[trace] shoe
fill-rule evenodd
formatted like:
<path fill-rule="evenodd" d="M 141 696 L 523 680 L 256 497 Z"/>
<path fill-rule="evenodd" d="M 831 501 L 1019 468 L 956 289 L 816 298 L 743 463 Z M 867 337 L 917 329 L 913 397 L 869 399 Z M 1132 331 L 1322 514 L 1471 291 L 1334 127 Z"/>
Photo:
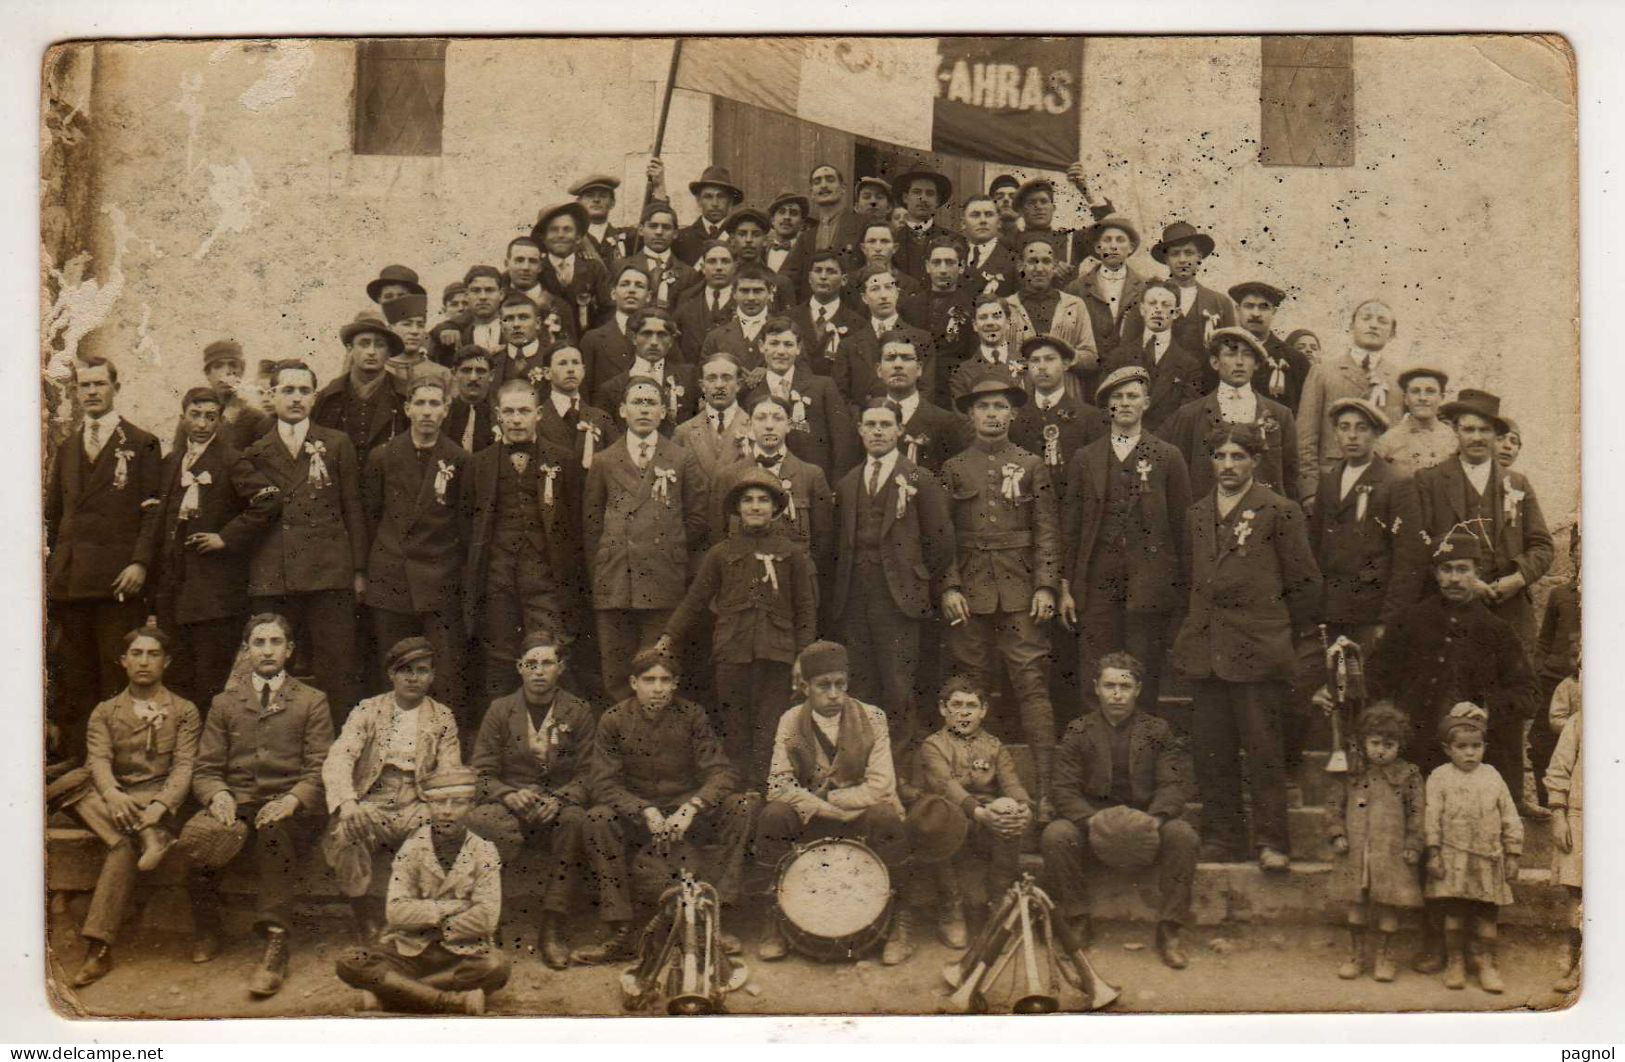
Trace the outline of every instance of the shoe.
<path fill-rule="evenodd" d="M 1212 841 L 1203 842 L 1199 850 L 1198 863 L 1231 863 L 1243 861 L 1235 848 L 1222 842 Z"/>
<path fill-rule="evenodd" d="M 195 935 L 192 943 L 191 962 L 200 964 L 210 962 L 219 955 L 222 947 L 219 931 L 213 927 L 199 930 Z"/>
<path fill-rule="evenodd" d="M 900 908 L 895 912 L 891 928 L 883 947 L 882 956 L 882 965 L 891 966 L 898 965 L 908 960 L 914 953 L 914 947 L 910 938 L 912 927 L 912 911 L 907 908 Z"/>
<path fill-rule="evenodd" d="M 485 993 L 483 989 L 477 988 L 465 992 L 448 994 L 461 997 L 462 1011 L 467 1014 L 476 1016 L 485 1014 L 486 1006 Z"/>
<path fill-rule="evenodd" d="M 86 958 L 72 981 L 72 985 L 77 988 L 88 986 L 106 975 L 114 965 L 110 945 L 99 940 L 90 940 Z"/>
<path fill-rule="evenodd" d="M 954 949 L 965 949 L 968 945 L 968 929 L 962 902 L 956 902 L 946 905 L 938 920 L 938 929 L 941 940 L 948 947 Z"/>
<path fill-rule="evenodd" d="M 1457 931 L 1446 931 L 1446 946 L 1447 958 L 1444 970 L 1443 984 L 1449 989 L 1458 990 L 1465 988 L 1466 976 L 1466 966 L 1461 933 Z"/>
<path fill-rule="evenodd" d="M 158 866 L 176 842 L 172 834 L 161 827 L 153 826 L 144 828 L 140 831 L 141 853 L 138 860 L 138 870 L 142 872 L 150 872 Z"/>
<path fill-rule="evenodd" d="M 1376 952 L 1373 963 L 1373 977 L 1376 982 L 1389 983 L 1395 980 L 1397 972 L 1396 966 L 1391 954 L 1392 935 L 1388 933 L 1380 933 L 1376 939 Z"/>
<path fill-rule="evenodd" d="M 736 935 L 719 930 L 717 934 L 718 942 L 724 954 L 729 955 L 741 955 L 744 950 L 742 943 Z"/>
<path fill-rule="evenodd" d="M 631 959 L 637 955 L 634 926 L 631 921 L 614 923 L 609 937 L 602 942 L 576 949 L 571 956 L 573 962 L 584 965 L 596 965 Z"/>
<path fill-rule="evenodd" d="M 1180 936 L 1180 925 L 1172 922 L 1159 922 L 1156 931 L 1156 946 L 1162 962 L 1171 969 L 1182 970 L 1188 966 L 1188 958 L 1182 947 Z"/>
<path fill-rule="evenodd" d="M 1537 803 L 1521 801 L 1516 804 L 1519 815 L 1524 818 L 1534 820 L 1549 820 L 1552 816 L 1552 812 L 1547 808 Z"/>
<path fill-rule="evenodd" d="M 261 963 L 251 976 L 248 989 L 251 995 L 260 998 L 267 998 L 279 992 L 287 976 L 288 956 L 287 930 L 273 926 L 267 928 L 265 953 Z"/>
<path fill-rule="evenodd" d="M 1363 928 L 1352 926 L 1349 929 L 1349 957 L 1337 970 L 1339 979 L 1352 980 L 1359 978 L 1364 969 L 1364 955 L 1365 933 Z"/>
<path fill-rule="evenodd" d="M 1261 849 L 1258 860 L 1260 869 L 1266 872 L 1279 873 L 1288 871 L 1290 867 L 1290 859 L 1286 854 L 1266 845 Z"/>
<path fill-rule="evenodd" d="M 784 958 L 788 953 L 788 943 L 783 934 L 777 918 L 772 912 L 765 917 L 760 937 L 756 947 L 757 957 L 764 961 L 776 961 Z"/>
<path fill-rule="evenodd" d="M 570 950 L 562 938 L 559 914 L 548 912 L 543 914 L 538 936 L 538 947 L 544 962 L 551 969 L 562 970 L 568 967 L 571 957 Z"/>
<path fill-rule="evenodd" d="M 1505 984 L 1497 968 L 1497 945 L 1495 940 L 1481 938 L 1474 941 L 1472 947 L 1477 959 L 1477 976 L 1480 987 L 1486 992 L 1492 994 L 1502 994 L 1505 990 Z"/>
<path fill-rule="evenodd" d="M 1438 974 L 1445 968 L 1444 949 L 1442 931 L 1432 921 L 1425 923 L 1422 944 L 1411 964 L 1411 969 L 1415 972 L 1428 975 Z"/>

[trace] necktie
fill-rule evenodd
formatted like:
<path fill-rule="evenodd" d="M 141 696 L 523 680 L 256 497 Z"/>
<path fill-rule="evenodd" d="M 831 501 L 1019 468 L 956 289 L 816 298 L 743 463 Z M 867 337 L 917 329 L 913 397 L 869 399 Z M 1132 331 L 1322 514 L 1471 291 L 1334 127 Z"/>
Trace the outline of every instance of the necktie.
<path fill-rule="evenodd" d="M 817 324 L 817 331 L 821 336 L 828 322 L 828 312 L 826 307 L 820 307 L 818 311 Z"/>
<path fill-rule="evenodd" d="M 714 316 L 720 309 L 720 292 L 716 289 L 710 289 L 708 296 L 710 303 L 710 311 Z"/>
<path fill-rule="evenodd" d="M 467 451 L 472 452 L 474 448 L 474 441 L 477 423 L 477 415 L 475 410 L 470 406 L 461 442 L 462 448 Z"/>
<path fill-rule="evenodd" d="M 871 459 L 870 464 L 870 473 L 868 481 L 868 492 L 871 497 L 877 496 L 880 488 L 881 468 L 881 462 L 875 459 Z"/>
<path fill-rule="evenodd" d="M 271 695 L 271 688 L 268 683 L 261 684 L 260 695 L 260 704 L 262 711 L 268 707 Z"/>
<path fill-rule="evenodd" d="M 641 470 L 647 467 L 649 460 L 651 445 L 646 439 L 639 444 L 639 451 L 638 466 Z"/>
<path fill-rule="evenodd" d="M 1157 338 L 1153 336 L 1147 340 L 1145 348 L 1145 354 L 1148 360 L 1155 362 L 1156 358 Z"/>
<path fill-rule="evenodd" d="M 714 411 L 711 415 L 714 425 L 716 434 L 720 437 L 724 432 L 724 421 L 722 413 Z"/>
<path fill-rule="evenodd" d="M 92 461 L 98 456 L 101 448 L 100 425 L 98 421 L 90 420 L 88 427 L 88 443 L 87 448 Z"/>

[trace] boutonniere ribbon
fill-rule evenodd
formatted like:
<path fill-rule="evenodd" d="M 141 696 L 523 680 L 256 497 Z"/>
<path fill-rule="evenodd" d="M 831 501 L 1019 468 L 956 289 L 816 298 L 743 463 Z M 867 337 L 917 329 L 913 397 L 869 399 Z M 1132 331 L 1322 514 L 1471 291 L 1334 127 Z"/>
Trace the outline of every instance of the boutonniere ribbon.
<path fill-rule="evenodd" d="M 921 433 L 915 436 L 905 435 L 901 438 L 907 448 L 907 456 L 910 462 L 917 464 L 919 460 L 919 454 L 921 449 L 928 446 L 930 441 L 928 433 Z"/>
<path fill-rule="evenodd" d="M 319 441 L 305 443 L 304 452 L 310 456 L 309 473 L 309 479 L 313 487 L 319 489 L 325 486 L 331 481 L 323 458 L 325 454 L 325 445 Z"/>
<path fill-rule="evenodd" d="M 210 485 L 212 481 L 212 475 L 208 470 L 195 475 L 189 471 L 182 471 L 180 481 L 185 491 L 177 515 L 179 520 L 185 521 L 197 515 L 200 504 L 200 487 Z"/>
<path fill-rule="evenodd" d="M 544 478 L 543 492 L 541 501 L 543 506 L 551 507 L 554 503 L 555 496 L 554 489 L 555 480 L 560 470 L 560 466 L 551 464 L 544 464 L 539 467 L 538 471 Z"/>
<path fill-rule="evenodd" d="M 527 379 L 531 382 L 533 386 L 539 386 L 546 378 L 546 371 L 539 367 L 532 367 L 526 374 Z"/>
<path fill-rule="evenodd" d="M 902 519 L 905 515 L 909 501 L 919 489 L 909 482 L 905 475 L 899 473 L 893 478 L 897 488 L 897 518 Z"/>
<path fill-rule="evenodd" d="M 797 391 L 793 389 L 790 392 L 790 400 L 792 407 L 791 421 L 793 430 L 806 431 L 810 430 L 807 420 L 805 398 Z"/>
<path fill-rule="evenodd" d="M 1141 457 L 1136 465 L 1136 471 L 1142 484 L 1149 484 L 1150 473 L 1154 470 L 1154 466 L 1148 458 Z"/>
<path fill-rule="evenodd" d="M 780 479 L 780 485 L 784 492 L 787 500 L 785 512 L 786 518 L 793 523 L 797 520 L 797 511 L 791 481 L 787 479 Z"/>
<path fill-rule="evenodd" d="M 116 463 L 113 475 L 113 486 L 115 490 L 122 490 L 127 486 L 129 474 L 129 462 L 135 455 L 133 450 L 121 447 L 115 450 Z"/>
<path fill-rule="evenodd" d="M 1245 550 L 1246 541 L 1253 532 L 1253 522 L 1256 517 L 1256 512 L 1251 509 L 1242 511 L 1241 518 L 1235 529 L 1235 538 L 1238 549 Z"/>
<path fill-rule="evenodd" d="M 1011 463 L 1003 466 L 1001 470 L 1002 476 L 1002 482 L 1001 489 L 1003 497 L 1010 502 L 1015 502 L 1021 498 L 1021 481 L 1026 471 L 1018 464 Z"/>
<path fill-rule="evenodd" d="M 433 486 L 437 501 L 443 506 L 447 504 L 447 490 L 455 475 L 456 470 L 454 465 L 450 462 L 445 460 L 439 460 L 437 464 L 437 470 Z"/>
<path fill-rule="evenodd" d="M 667 377 L 668 405 L 668 415 L 674 421 L 678 418 L 680 401 L 686 392 L 684 387 L 677 383 L 674 378 Z"/>
<path fill-rule="evenodd" d="M 1509 524 L 1516 525 L 1521 511 L 1521 504 L 1526 496 L 1526 492 L 1516 488 L 1510 478 L 1503 481 L 1504 492 L 1503 507 L 1505 518 Z"/>
<path fill-rule="evenodd" d="M 591 468 L 596 445 L 599 439 L 600 428 L 586 421 L 577 421 L 576 429 L 583 434 L 582 468 L 587 469 Z"/>
<path fill-rule="evenodd" d="M 756 558 L 763 563 L 764 571 L 761 582 L 770 583 L 775 594 L 779 591 L 779 582 L 775 563 L 778 558 L 772 553 L 758 552 L 754 554 Z"/>
<path fill-rule="evenodd" d="M 1355 488 L 1356 492 L 1356 522 L 1363 522 L 1366 515 L 1370 496 L 1373 490 L 1372 485 L 1360 485 Z"/>
<path fill-rule="evenodd" d="M 663 501 L 667 506 L 671 506 L 671 490 L 675 485 L 677 473 L 675 468 L 663 468 L 655 467 L 654 472 L 655 479 L 652 488 L 653 495 Z"/>
<path fill-rule="evenodd" d="M 1042 434 L 1044 442 L 1044 461 L 1047 466 L 1058 467 L 1061 463 L 1061 459 L 1059 446 L 1060 430 L 1058 424 L 1049 424 L 1044 426 Z"/>

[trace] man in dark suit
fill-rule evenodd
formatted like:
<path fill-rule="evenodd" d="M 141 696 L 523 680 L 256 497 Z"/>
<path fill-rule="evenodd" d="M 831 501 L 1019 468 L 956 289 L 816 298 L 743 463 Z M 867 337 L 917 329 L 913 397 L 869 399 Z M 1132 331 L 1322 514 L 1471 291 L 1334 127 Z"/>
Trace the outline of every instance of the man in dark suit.
<path fill-rule="evenodd" d="M 692 362 L 698 359 L 703 341 L 713 328 L 728 321 L 735 312 L 734 301 L 735 255 L 727 243 L 718 241 L 704 246 L 698 261 L 700 281 L 687 287 L 677 299 L 677 308 L 671 312 L 679 333 L 679 345 L 683 359 Z"/>
<path fill-rule="evenodd" d="M 1138 305 L 1147 280 L 1126 262 L 1140 245 L 1140 237 L 1133 223 L 1124 217 L 1113 215 L 1100 220 L 1087 230 L 1083 238 L 1085 258 L 1096 258 L 1100 264 L 1080 273 L 1078 277 L 1064 287 L 1064 291 L 1082 298 L 1088 310 L 1096 348 L 1102 358 L 1109 360 L 1120 342 L 1124 324 Z"/>
<path fill-rule="evenodd" d="M 386 370 L 387 359 L 404 351 L 404 342 L 382 319 L 370 311 L 365 311 L 340 330 L 341 339 L 346 349 L 346 373 L 334 379 L 316 395 L 308 418 L 318 426 L 343 433 L 349 440 L 358 460 L 363 460 L 371 449 L 388 441 L 407 429 L 402 400 Z"/>
<path fill-rule="evenodd" d="M 1229 297 L 1200 284 L 1196 278 L 1203 262 L 1215 249 L 1214 239 L 1182 220 L 1166 227 L 1159 241 L 1150 252 L 1154 260 L 1168 267 L 1171 279 L 1179 290 L 1179 315 L 1172 330 L 1180 345 L 1190 350 L 1205 350 L 1213 330 L 1236 326 L 1235 307 Z M 1124 335 L 1134 330 L 1130 324 Z"/>
<path fill-rule="evenodd" d="M 947 381 L 952 369 L 974 350 L 977 340 L 973 327 L 974 297 L 963 276 L 961 246 L 955 241 L 938 239 L 929 250 L 927 265 L 929 290 L 902 297 L 898 302 L 898 313 L 907 322 L 931 335 L 934 354 L 931 375 L 925 379 L 924 388 L 934 399 L 943 400 L 947 392 Z"/>
<path fill-rule="evenodd" d="M 505 294 L 503 273 L 495 267 L 490 265 L 475 265 L 466 272 L 464 279 L 468 301 L 467 318 L 460 321 L 458 335 L 452 347 L 472 344 L 480 346 L 496 355 L 505 349 L 507 342 L 501 319 L 501 307 Z"/>
<path fill-rule="evenodd" d="M 163 481 L 165 485 L 158 518 L 156 609 L 160 627 L 175 638 L 174 654 L 165 681 L 193 703 L 207 704 L 224 687 L 240 642 L 240 627 L 248 612 L 248 549 L 280 511 L 279 495 L 220 433 L 222 403 L 216 391 L 206 387 L 189 390 L 182 400 L 183 443 L 166 462 Z"/>
<path fill-rule="evenodd" d="M 364 470 L 363 494 L 373 535 L 363 602 L 371 609 L 377 644 L 390 646 L 409 636 L 424 635 L 435 649 L 434 695 L 459 715 L 459 732 L 472 731 L 464 664 L 466 643 L 457 586 L 466 553 L 461 498 L 467 487 L 469 454 L 442 434 L 447 395 L 439 381 L 416 381 L 406 403 L 410 431 L 370 453 Z"/>
<path fill-rule="evenodd" d="M 867 270 L 889 271 L 898 289 L 898 299 L 922 293 L 928 288 L 922 279 L 903 272 L 896 262 L 897 235 L 890 222 L 881 217 L 869 221 L 862 227 L 859 244 L 860 263 L 850 271 L 849 286 L 845 293 L 845 301 L 852 310 L 861 313 L 866 309 L 857 277 Z"/>
<path fill-rule="evenodd" d="M 864 317 L 850 308 L 842 298 L 846 279 L 845 258 L 835 250 L 819 250 L 810 255 L 806 277 L 807 301 L 791 309 L 789 315 L 801 337 L 808 367 L 815 374 L 829 376 L 833 369 L 833 359 L 839 344 L 846 336 L 865 324 Z"/>
<path fill-rule="evenodd" d="M 361 498 L 361 470 L 349 434 L 313 423 L 309 416 L 317 392 L 315 372 L 300 360 L 278 362 L 271 374 L 276 425 L 243 455 L 278 491 L 281 512 L 255 546 L 250 560 L 248 593 L 254 612 L 277 612 L 292 619 L 297 639 L 309 649 L 309 663 L 315 686 L 328 696 L 336 728 L 355 705 L 356 603 L 365 593 L 369 543 L 366 515 Z"/>
<path fill-rule="evenodd" d="M 661 382 L 664 415 L 659 424 L 660 433 L 668 438 L 678 424 L 692 416 L 697 409 L 699 390 L 695 365 L 677 361 L 673 354 L 679 335 L 672 314 L 657 308 L 646 308 L 633 315 L 629 322 L 635 357 L 631 369 L 601 383 L 594 397 L 594 406 L 607 411 L 620 411 L 630 378 L 644 376 Z M 617 419 L 617 427 L 624 429 L 624 421 Z"/>
<path fill-rule="evenodd" d="M 785 280 L 789 304 L 793 304 L 807 297 L 806 274 L 811 255 L 815 250 L 815 235 L 810 235 L 805 223 L 810 203 L 807 197 L 784 190 L 773 199 L 766 212 L 772 224 L 762 250 L 762 265 Z"/>
<path fill-rule="evenodd" d="M 506 344 L 496 352 L 492 375 L 493 389 L 510 380 L 521 379 L 538 387 L 544 375 L 543 363 L 544 349 L 553 345 L 540 337 L 541 308 L 528 296 L 518 293 L 510 293 L 503 298 L 501 305 L 501 324 Z"/>
<path fill-rule="evenodd" d="M 896 445 L 912 464 L 936 473 L 948 459 L 963 450 L 967 439 L 967 431 L 963 419 L 956 414 L 933 404 L 921 393 L 919 387 L 923 370 L 916 338 L 902 330 L 887 332 L 881 343 L 877 371 L 882 397 L 896 406 L 901 424 L 901 433 Z"/>
<path fill-rule="evenodd" d="M 926 170 L 914 170 L 903 174 L 893 182 L 896 198 L 906 212 L 904 223 L 897 232 L 898 246 L 895 263 L 899 271 L 921 281 L 925 280 L 925 268 L 932 242 L 939 237 L 958 239 L 956 235 L 938 222 L 937 213 L 952 200 L 952 183 L 944 174 Z"/>
<path fill-rule="evenodd" d="M 630 337 L 630 320 L 632 315 L 649 305 L 650 277 L 642 268 L 629 260 L 615 264 L 611 296 L 613 311 L 601 323 L 583 335 L 578 344 L 583 361 L 584 373 L 581 389 L 585 394 L 592 395 L 599 384 L 631 369 L 635 354 Z"/>
<path fill-rule="evenodd" d="M 537 438 L 539 407 L 534 389 L 512 380 L 498 389 L 497 414 L 504 441 L 480 452 L 469 465 L 469 487 L 464 493 L 467 553 L 462 576 L 463 618 L 484 663 L 483 696 L 476 718 L 490 700 L 511 692 L 520 680 L 514 668 L 525 631 L 551 630 L 568 642 L 576 613 L 581 559 L 576 477 L 566 474 L 574 459 L 571 451 Z"/>
<path fill-rule="evenodd" d="M 1156 433 L 1184 406 L 1201 398 L 1204 392 L 1201 383 L 1206 370 L 1197 354 L 1182 347 L 1171 331 L 1177 316 L 1179 293 L 1176 285 L 1164 280 L 1154 280 L 1143 284 L 1133 318 L 1134 332 L 1124 336 L 1105 361 L 1106 373 L 1131 365 L 1146 369 L 1150 379 L 1149 408 L 1144 418 L 1145 428 Z"/>
<path fill-rule="evenodd" d="M 705 336 L 700 348 L 699 361 L 718 351 L 734 356 L 744 371 L 759 370 L 763 364 L 760 350 L 764 329 L 774 297 L 774 280 L 760 263 L 745 261 L 737 268 L 734 281 L 734 313 L 725 320 L 714 325 Z"/>
<path fill-rule="evenodd" d="M 813 252 L 834 251 L 840 258 L 844 269 L 855 268 L 858 258 L 856 246 L 861 238 L 860 230 L 870 216 L 858 212 L 848 203 L 846 180 L 840 169 L 830 163 L 819 163 L 809 172 L 809 206 L 807 230 Z"/>
<path fill-rule="evenodd" d="M 1084 446 L 1106 434 L 1106 415 L 1083 397 L 1070 393 L 1067 385 L 1077 354 L 1065 340 L 1049 335 L 1039 335 L 1026 340 L 1020 347 L 1020 354 L 1026 373 L 1026 385 L 1033 399 L 1017 410 L 1010 429 L 1011 441 L 1017 446 L 1041 458 L 1061 491 L 1064 487 L 1065 470 L 1073 455 Z"/>
<path fill-rule="evenodd" d="M 641 215 L 639 231 L 639 248 L 621 261 L 641 268 L 650 280 L 649 304 L 670 310 L 674 309 L 681 295 L 701 280 L 694 267 L 676 257 L 671 246 L 677 230 L 676 215 L 669 204 L 661 200 L 653 200 L 646 204 Z"/>
<path fill-rule="evenodd" d="M 801 344 L 795 327 L 787 317 L 772 316 L 764 327 L 762 350 L 764 369 L 760 382 L 747 389 L 742 403 L 748 410 L 759 395 L 766 392 L 787 402 L 791 410 L 789 449 L 799 457 L 819 467 L 832 482 L 856 462 L 857 443 L 846 403 L 828 377 L 814 375 L 800 362 Z"/>
<path fill-rule="evenodd" d="M 902 429 L 896 404 L 876 395 L 867 402 L 858 429 L 867 458 L 843 477 L 835 489 L 836 565 L 830 587 L 828 615 L 843 644 L 866 647 L 852 656 L 852 695 L 886 710 L 892 739 L 901 750 L 917 734 L 920 695 L 916 687 L 922 629 L 934 611 L 934 586 L 945 576 L 955 556 L 954 531 L 947 498 L 936 479 L 898 451 Z"/>
<path fill-rule="evenodd" d="M 723 166 L 707 166 L 699 179 L 689 184 L 690 193 L 694 196 L 700 215 L 694 222 L 678 231 L 672 250 L 678 259 L 691 265 L 696 265 L 708 243 L 718 240 L 722 235 L 722 223 L 732 210 L 745 200 L 744 192 L 733 183 L 728 170 Z M 652 194 L 656 198 L 665 198 L 662 176 Z"/>
<path fill-rule="evenodd" d="M 851 331 L 838 345 L 833 362 L 831 375 L 836 387 L 849 404 L 857 406 L 879 390 L 876 368 L 881 350 L 881 338 L 891 331 L 898 331 L 910 337 L 922 364 L 922 379 L 929 385 L 935 380 L 936 362 L 932 335 L 902 320 L 897 308 L 900 292 L 896 270 L 878 266 L 868 266 L 858 273 L 852 284 L 870 314 L 863 327 Z"/>
<path fill-rule="evenodd" d="M 544 355 L 545 383 L 537 429 L 539 437 L 575 455 L 570 471 L 582 483 L 596 453 L 610 445 L 618 435 L 614 421 L 605 411 L 586 402 L 583 389 L 584 365 L 582 351 L 567 345 L 553 348 Z"/>
<path fill-rule="evenodd" d="M 772 230 L 770 218 L 763 212 L 751 207 L 739 207 L 723 223 L 723 233 L 733 250 L 740 270 L 750 267 L 757 267 L 769 281 L 772 307 L 776 310 L 788 309 L 798 298 L 795 288 L 788 279 L 768 267 L 766 263 L 767 247 Z"/>
<path fill-rule="evenodd" d="M 1197 777 L 1203 804 L 1203 861 L 1236 861 L 1247 848 L 1248 828 L 1243 816 L 1241 754 L 1245 748 L 1253 841 L 1262 870 L 1278 872 L 1288 869 L 1287 800 L 1281 717 L 1296 659 L 1295 638 L 1312 629 L 1323 588 L 1299 506 L 1257 482 L 1253 473 L 1266 449 L 1262 435 L 1252 423 L 1225 423 L 1214 429 L 1204 449 L 1211 455 L 1215 488 L 1192 506 L 1186 515 L 1184 555 L 1189 604 L 1173 648 L 1175 667 L 1195 682 L 1193 716 Z"/>
<path fill-rule="evenodd" d="M 1148 372 L 1137 366 L 1126 366 L 1109 373 L 1096 392 L 1096 402 L 1110 414 L 1109 436 L 1093 441 L 1072 456 L 1065 474 L 1066 492 L 1062 511 L 1063 571 L 1060 612 L 1063 623 L 1082 635 L 1079 675 L 1095 675 L 1104 655 L 1125 650 L 1144 664 L 1143 703 L 1156 712 L 1169 625 L 1181 606 L 1185 518 L 1191 503 L 1188 471 L 1177 448 L 1146 431 L 1143 418 L 1148 404 Z"/>
<path fill-rule="evenodd" d="M 582 207 L 586 215 L 586 222 L 582 230 L 581 250 L 584 255 L 598 259 L 606 268 L 627 257 L 632 251 L 636 235 L 632 229 L 613 226 L 609 221 L 609 215 L 616 202 L 616 191 L 622 182 L 613 176 L 593 174 L 576 181 L 567 190 Z"/>
<path fill-rule="evenodd" d="M 973 195 L 966 200 L 962 208 L 963 244 L 963 288 L 968 295 L 988 294 L 1009 295 L 1016 291 L 1018 266 L 1011 245 L 1002 238 L 999 214 L 996 202 L 990 195 Z"/>
<path fill-rule="evenodd" d="M 500 430 L 496 425 L 491 400 L 493 355 L 484 348 L 471 344 L 459 348 L 456 353 L 453 372 L 454 392 L 442 430 L 446 437 L 471 454 L 500 439 Z"/>
<path fill-rule="evenodd" d="M 554 205 L 541 212 L 531 235 L 546 251 L 541 264 L 539 283 L 565 311 L 564 334 L 572 344 L 604 318 L 611 308 L 608 271 L 605 262 L 581 253 L 582 238 L 587 228 L 588 214 L 581 204 L 573 201 Z"/>
<path fill-rule="evenodd" d="M 50 619 L 60 635 L 49 664 L 57 695 L 52 716 L 60 729 L 63 752 L 71 757 L 83 751 L 85 721 L 98 702 L 117 693 L 127 677 L 119 662 L 126 633 L 142 625 L 148 612 L 144 591 L 157 543 L 163 463 L 157 438 L 121 418 L 114 406 L 119 384 L 115 366 L 94 356 L 74 362 L 74 388 L 83 416 L 82 426 L 59 445 L 43 504 L 47 551 L 46 590 Z"/>
<path fill-rule="evenodd" d="M 1272 330 L 1275 316 L 1286 295 L 1282 290 L 1262 281 L 1249 281 L 1232 287 L 1226 292 L 1236 305 L 1238 324 L 1253 335 L 1265 349 L 1265 361 L 1259 368 L 1254 381 L 1254 390 L 1297 411 L 1311 364 L 1306 356 L 1289 346 Z"/>

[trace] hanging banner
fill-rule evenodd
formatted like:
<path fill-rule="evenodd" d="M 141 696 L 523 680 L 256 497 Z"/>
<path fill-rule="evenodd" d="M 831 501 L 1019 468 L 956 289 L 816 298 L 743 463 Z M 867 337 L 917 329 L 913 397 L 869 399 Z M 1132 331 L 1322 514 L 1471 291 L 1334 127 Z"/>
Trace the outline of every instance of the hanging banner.
<path fill-rule="evenodd" d="M 996 162 L 1054 170 L 1063 169 L 1079 158 L 1083 38 L 943 37 L 938 38 L 937 96 L 934 107 L 932 150 Z"/>

